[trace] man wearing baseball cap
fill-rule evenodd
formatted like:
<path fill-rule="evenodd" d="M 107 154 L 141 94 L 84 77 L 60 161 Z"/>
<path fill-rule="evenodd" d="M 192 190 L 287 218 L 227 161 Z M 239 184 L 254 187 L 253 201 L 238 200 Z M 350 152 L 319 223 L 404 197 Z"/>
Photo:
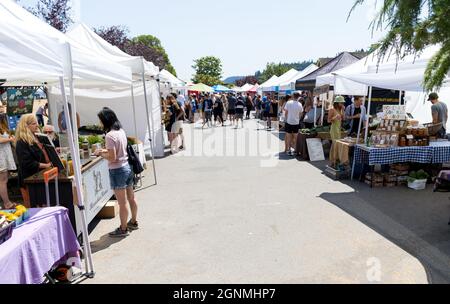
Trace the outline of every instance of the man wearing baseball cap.
<path fill-rule="evenodd" d="M 444 103 L 439 101 L 439 97 L 437 93 L 431 93 L 429 96 L 429 101 L 433 104 L 432 106 L 432 110 L 433 124 L 437 124 L 441 123 L 443 124 L 442 129 L 438 132 L 438 136 L 442 138 L 445 138 L 446 134 L 446 129 L 448 118 L 448 109 L 446 104 Z"/>

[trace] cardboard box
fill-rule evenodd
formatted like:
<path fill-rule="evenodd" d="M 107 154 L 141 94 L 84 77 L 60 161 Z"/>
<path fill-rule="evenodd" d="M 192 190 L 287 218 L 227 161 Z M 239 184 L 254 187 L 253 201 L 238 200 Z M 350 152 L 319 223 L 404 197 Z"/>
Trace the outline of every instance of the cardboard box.
<path fill-rule="evenodd" d="M 109 201 L 97 215 L 96 217 L 100 219 L 111 219 L 116 217 L 119 213 L 119 209 L 118 202 L 116 201 Z"/>

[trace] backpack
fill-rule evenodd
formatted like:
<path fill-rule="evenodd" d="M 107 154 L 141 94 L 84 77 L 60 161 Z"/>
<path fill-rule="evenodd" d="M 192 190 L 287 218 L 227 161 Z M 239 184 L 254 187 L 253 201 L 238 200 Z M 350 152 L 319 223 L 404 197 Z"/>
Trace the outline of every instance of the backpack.
<path fill-rule="evenodd" d="M 434 188 L 434 192 L 450 192 L 450 171 L 446 171 L 444 170 L 443 172 L 442 170 L 436 180 L 436 182 Z"/>
<path fill-rule="evenodd" d="M 131 168 L 135 175 L 137 175 L 141 174 L 144 170 L 143 166 L 142 165 L 136 152 L 132 146 L 128 142 L 127 146 L 128 162 Z"/>

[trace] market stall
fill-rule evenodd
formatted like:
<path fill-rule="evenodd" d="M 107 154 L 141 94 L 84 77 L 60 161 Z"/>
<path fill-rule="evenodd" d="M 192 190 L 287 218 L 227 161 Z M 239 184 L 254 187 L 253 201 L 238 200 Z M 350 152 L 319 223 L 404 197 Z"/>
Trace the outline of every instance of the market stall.
<path fill-rule="evenodd" d="M 81 171 L 82 175 L 83 193 L 85 204 L 87 222 L 90 223 L 110 199 L 114 194 L 110 187 L 110 182 L 108 166 L 108 162 L 104 159 L 100 157 L 91 157 L 93 158 L 81 160 L 82 166 Z M 76 207 L 77 197 L 76 191 L 73 186 L 73 169 L 71 164 L 68 165 L 70 173 L 65 170 L 59 173 L 58 177 L 59 199 L 60 205 L 67 208 L 70 222 L 77 236 L 81 235 L 82 231 L 81 211 Z M 24 180 L 27 186 L 31 202 L 34 207 L 38 205 L 47 205 L 46 198 L 46 191 L 44 174 L 46 171 L 44 170 L 31 177 Z M 56 206 L 56 199 L 55 182 L 49 182 L 50 206 Z"/>
<path fill-rule="evenodd" d="M 5 80 L 4 86 L 14 86 L 45 85 L 50 89 L 56 87 L 61 91 L 60 99 L 64 108 L 64 118 L 66 122 L 68 142 L 73 163 L 73 188 L 76 193 L 76 206 L 81 214 L 84 252 L 86 257 L 86 276 L 94 277 L 94 270 L 87 228 L 87 221 L 81 169 L 81 163 L 79 155 L 78 130 L 72 127 L 76 121 L 77 106 L 75 88 L 96 88 L 100 87 L 109 88 L 120 86 L 130 88 L 132 82 L 131 69 L 106 59 L 87 48 L 74 41 L 30 13 L 11 0 L 0 0 L 0 37 L 2 37 L 0 47 L 0 54 L 4 60 L 0 64 L 0 78 Z M 69 103 L 72 107 L 69 112 Z"/>
<path fill-rule="evenodd" d="M 72 266 L 81 267 L 79 252 L 80 246 L 74 233 L 69 219 L 67 209 L 60 207 L 55 208 L 33 209 L 29 210 L 29 219 L 21 225 L 14 229 L 11 238 L 0 245 L 0 284 L 40 284 L 44 282 L 44 275 L 51 270 L 53 266 L 64 264 Z"/>

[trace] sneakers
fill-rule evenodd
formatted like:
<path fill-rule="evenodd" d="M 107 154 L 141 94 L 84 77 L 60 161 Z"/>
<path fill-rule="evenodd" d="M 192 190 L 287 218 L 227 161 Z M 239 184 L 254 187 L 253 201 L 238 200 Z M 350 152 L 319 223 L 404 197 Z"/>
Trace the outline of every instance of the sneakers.
<path fill-rule="evenodd" d="M 118 238 L 121 237 L 125 237 L 129 236 L 129 234 L 128 229 L 124 231 L 124 230 L 120 229 L 122 228 L 120 227 L 118 228 L 114 231 L 110 233 L 109 234 L 110 237 Z"/>
<path fill-rule="evenodd" d="M 139 229 L 139 226 L 137 221 L 134 223 L 133 224 L 131 220 L 127 223 L 127 227 L 130 231 L 134 231 Z"/>

